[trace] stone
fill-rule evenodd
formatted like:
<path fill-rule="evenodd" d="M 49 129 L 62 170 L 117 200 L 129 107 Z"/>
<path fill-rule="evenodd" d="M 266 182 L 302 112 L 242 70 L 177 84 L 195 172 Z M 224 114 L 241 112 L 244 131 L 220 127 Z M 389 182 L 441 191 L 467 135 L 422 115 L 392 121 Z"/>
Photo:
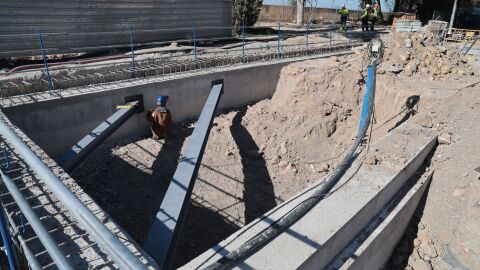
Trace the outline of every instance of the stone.
<path fill-rule="evenodd" d="M 460 77 L 461 76 L 465 75 L 465 71 L 461 69 L 458 69 L 457 73 Z"/>
<path fill-rule="evenodd" d="M 280 153 L 281 155 L 285 155 L 287 153 L 287 149 L 286 144 L 287 143 L 283 142 L 280 147 Z"/>
<path fill-rule="evenodd" d="M 422 260 L 414 260 L 411 262 L 409 262 L 409 266 L 416 270 L 432 270 L 432 267 L 430 263 Z"/>
<path fill-rule="evenodd" d="M 406 49 L 407 48 L 411 48 L 412 46 L 412 40 L 410 39 L 405 39 L 404 41 Z"/>
<path fill-rule="evenodd" d="M 441 134 L 438 138 L 439 145 L 440 144 L 451 144 L 452 140 L 451 134 L 447 133 L 445 133 Z"/>
<path fill-rule="evenodd" d="M 419 247 L 419 254 L 422 259 L 429 261 L 433 258 L 439 257 L 438 256 L 438 254 L 432 242 L 430 241 L 425 241 L 427 242 L 422 242 Z"/>
<path fill-rule="evenodd" d="M 315 171 L 319 173 L 328 172 L 330 167 L 331 166 L 327 163 L 322 163 L 324 164 L 318 164 L 320 165 L 313 166 L 313 163 L 312 166 L 315 167 Z"/>
<path fill-rule="evenodd" d="M 288 173 L 289 172 L 296 174 L 298 171 L 298 170 L 294 164 L 289 162 L 285 169 Z"/>
<path fill-rule="evenodd" d="M 417 237 L 415 240 L 414 238 L 413 244 L 415 248 L 419 246 L 421 243 L 421 242 Z"/>
<path fill-rule="evenodd" d="M 409 76 L 410 76 L 416 73 L 418 69 L 418 64 L 414 61 L 411 62 L 406 65 L 406 66 L 404 70 L 404 74 L 408 75 Z"/>
<path fill-rule="evenodd" d="M 395 66 L 391 65 L 393 66 L 389 66 L 387 69 L 388 72 L 392 73 L 397 74 L 403 71 L 403 67 L 399 66 Z"/>
<path fill-rule="evenodd" d="M 447 52 L 447 48 L 443 46 L 439 46 L 441 47 L 438 47 L 439 52 L 442 52 L 440 53 L 445 54 Z"/>
<path fill-rule="evenodd" d="M 417 119 L 417 123 L 421 126 L 427 128 L 432 128 L 433 126 L 432 119 L 429 115 L 423 114 L 424 115 L 420 115 Z"/>
<path fill-rule="evenodd" d="M 282 161 L 278 163 L 279 167 L 282 168 L 286 168 L 287 167 L 289 163 L 286 161 Z"/>
<path fill-rule="evenodd" d="M 446 75 L 447 74 L 451 73 L 452 68 L 451 67 L 447 65 L 443 65 L 440 70 L 442 74 Z"/>
<path fill-rule="evenodd" d="M 378 162 L 378 160 L 375 154 L 371 154 L 369 155 L 368 155 L 365 161 L 365 164 L 370 165 L 376 165 Z"/>
<path fill-rule="evenodd" d="M 410 54 L 408 53 L 409 52 L 403 51 L 399 53 L 398 56 L 400 60 L 404 63 L 406 63 L 409 59 L 410 61 Z"/>
<path fill-rule="evenodd" d="M 276 155 L 270 160 L 270 164 L 274 165 L 275 164 L 279 163 L 281 161 L 281 157 L 280 155 Z"/>

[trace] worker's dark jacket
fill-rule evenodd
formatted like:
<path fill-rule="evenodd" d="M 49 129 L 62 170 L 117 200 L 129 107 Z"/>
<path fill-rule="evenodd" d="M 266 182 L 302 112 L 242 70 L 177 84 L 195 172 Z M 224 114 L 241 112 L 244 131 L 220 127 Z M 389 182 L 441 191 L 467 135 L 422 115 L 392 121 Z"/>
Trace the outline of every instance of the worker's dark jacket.
<path fill-rule="evenodd" d="M 162 106 L 158 106 L 156 107 L 151 109 L 147 114 L 147 121 L 152 122 L 152 126 L 151 129 L 154 136 L 155 137 L 160 138 L 164 138 L 167 134 L 170 127 L 172 121 L 172 117 L 170 112 L 166 107 Z"/>

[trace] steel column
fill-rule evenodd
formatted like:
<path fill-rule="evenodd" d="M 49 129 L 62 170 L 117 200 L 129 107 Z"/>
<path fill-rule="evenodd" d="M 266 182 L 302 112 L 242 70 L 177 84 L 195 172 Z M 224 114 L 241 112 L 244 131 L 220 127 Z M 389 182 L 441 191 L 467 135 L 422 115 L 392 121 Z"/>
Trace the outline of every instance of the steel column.
<path fill-rule="evenodd" d="M 24 161 L 35 173 L 72 215 L 83 229 L 85 229 L 92 238 L 112 260 L 112 261 L 122 269 L 147 269 L 145 265 L 119 240 L 119 238 L 110 231 L 63 183 L 42 161 L 10 128 L 1 118 L 0 120 L 0 133 L 13 148 L 22 158 Z"/>
<path fill-rule="evenodd" d="M 131 117 L 137 109 L 139 102 L 135 101 L 123 106 L 107 119 L 98 126 L 91 132 L 83 138 L 77 143 L 63 156 L 58 161 L 65 171 L 70 172 L 77 166 L 105 140 L 111 135 Z"/>
<path fill-rule="evenodd" d="M 156 260 L 163 269 L 169 269 L 170 264 L 175 250 L 181 226 L 184 220 L 192 191 L 201 162 L 214 117 L 214 115 L 219 103 L 220 97 L 223 91 L 223 84 L 218 84 L 213 86 L 191 137 L 188 145 L 182 156 L 169 187 L 154 221 L 143 248 Z"/>
<path fill-rule="evenodd" d="M 41 242 L 59 269 L 64 269 L 68 270 L 73 269 L 72 267 L 60 250 L 57 243 L 53 240 L 49 232 L 45 228 L 36 214 L 21 193 L 17 186 L 13 182 L 10 177 L 4 174 L 2 170 L 0 170 L 0 175 L 3 182 L 14 200 L 27 220 L 29 224 L 34 231 Z"/>

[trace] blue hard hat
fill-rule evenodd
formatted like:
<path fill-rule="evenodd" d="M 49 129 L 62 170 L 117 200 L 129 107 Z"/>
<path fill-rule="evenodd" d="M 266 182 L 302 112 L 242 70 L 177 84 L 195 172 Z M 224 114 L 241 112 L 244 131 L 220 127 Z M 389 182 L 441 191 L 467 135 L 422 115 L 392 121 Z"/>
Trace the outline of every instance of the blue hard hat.
<path fill-rule="evenodd" d="M 169 97 L 167 96 L 158 96 L 157 99 L 157 104 L 160 105 L 165 105 L 167 102 Z"/>

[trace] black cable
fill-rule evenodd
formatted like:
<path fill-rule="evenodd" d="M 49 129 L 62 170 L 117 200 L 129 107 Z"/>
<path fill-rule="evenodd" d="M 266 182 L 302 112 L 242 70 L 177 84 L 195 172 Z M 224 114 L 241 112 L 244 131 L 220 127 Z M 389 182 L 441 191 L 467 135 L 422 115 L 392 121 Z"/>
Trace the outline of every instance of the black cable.
<path fill-rule="evenodd" d="M 297 205 L 288 213 L 283 216 L 260 233 L 254 236 L 235 250 L 229 253 L 206 268 L 212 270 L 226 269 L 236 262 L 247 257 L 260 248 L 289 227 L 303 216 L 319 202 L 327 196 L 345 173 L 356 157 L 355 153 L 363 140 L 368 131 L 374 110 L 375 85 L 375 78 L 369 78 L 373 81 L 373 85 L 368 97 L 368 106 L 365 117 L 366 121 L 362 124 L 352 145 L 339 166 L 332 171 L 318 188 L 314 191 L 312 195 Z M 373 61 L 373 76 L 375 76 L 376 63 Z"/>

